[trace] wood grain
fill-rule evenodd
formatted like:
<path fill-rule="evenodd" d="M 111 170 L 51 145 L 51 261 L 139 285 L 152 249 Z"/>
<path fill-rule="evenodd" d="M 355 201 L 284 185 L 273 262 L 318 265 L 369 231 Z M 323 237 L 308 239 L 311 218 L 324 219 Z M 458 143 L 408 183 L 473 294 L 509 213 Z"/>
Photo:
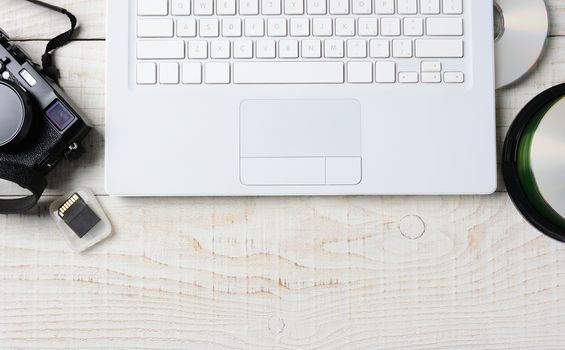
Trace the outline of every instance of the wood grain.
<path fill-rule="evenodd" d="M 79 39 L 56 54 L 64 88 L 95 125 L 95 132 L 86 140 L 87 156 L 72 165 L 63 164 L 51 175 L 51 188 L 39 207 L 28 215 L 0 216 L 0 349 L 329 349 L 564 349 L 565 340 L 565 246 L 539 234 L 521 218 L 504 192 L 489 196 L 417 197 L 187 198 L 147 198 L 127 199 L 106 197 L 103 182 L 104 118 L 104 0 L 60 0 L 52 1 L 76 13 L 83 23 Z M 49 200 L 79 185 L 93 188 L 110 216 L 115 232 L 109 240 L 82 255 L 70 253 L 48 214 Z M 565 2 L 551 0 L 552 34 L 545 57 L 533 73 L 516 86 L 498 92 L 498 133 L 501 141 L 515 114 L 538 92 L 565 80 Z M 21 0 L 4 0 L 0 10 L 0 26 L 18 40 L 36 39 L 19 43 L 34 57 L 41 55 L 46 39 L 65 29 L 65 20 L 34 7 Z M 0 184 L 0 195 L 15 195 L 22 191 Z"/>
<path fill-rule="evenodd" d="M 39 6 L 32 4 L 25 0 L 2 0 L 2 6 L 0 6 L 0 26 L 13 40 L 48 40 L 69 29 L 69 22 L 66 16 L 55 12 L 46 10 Z M 48 3 L 65 8 L 75 15 L 79 21 L 79 26 L 78 39 L 96 39 L 103 40 L 105 37 L 105 13 L 106 1 L 102 0 L 47 0 Z M 110 0 L 113 1 L 130 1 L 128 0 Z"/>

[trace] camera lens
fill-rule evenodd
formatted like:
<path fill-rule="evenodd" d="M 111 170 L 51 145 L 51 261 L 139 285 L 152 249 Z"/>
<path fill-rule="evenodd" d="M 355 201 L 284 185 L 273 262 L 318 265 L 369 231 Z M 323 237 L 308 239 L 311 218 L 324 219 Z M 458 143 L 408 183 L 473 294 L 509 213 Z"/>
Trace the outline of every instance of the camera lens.
<path fill-rule="evenodd" d="M 0 81 L 0 147 L 12 146 L 16 145 L 23 140 L 29 131 L 31 124 L 31 109 L 28 98 L 24 91 L 17 85 L 9 81 Z"/>

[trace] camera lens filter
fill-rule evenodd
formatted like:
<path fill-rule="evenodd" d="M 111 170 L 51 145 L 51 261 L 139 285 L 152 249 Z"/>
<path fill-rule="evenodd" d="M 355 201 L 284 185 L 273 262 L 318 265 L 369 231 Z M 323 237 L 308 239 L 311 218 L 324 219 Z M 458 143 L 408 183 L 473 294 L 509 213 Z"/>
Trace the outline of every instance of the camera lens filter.
<path fill-rule="evenodd" d="M 548 90 L 539 95 L 520 112 L 509 131 L 504 146 L 502 163 L 504 179 L 509 193 L 515 205 L 529 222 L 543 233 L 558 240 L 565 242 L 565 83 Z"/>
<path fill-rule="evenodd" d="M 16 143 L 20 141 L 24 138 L 30 128 L 31 120 L 29 117 L 28 104 L 29 104 L 19 88 L 9 81 L 0 81 L 0 105 L 2 108 L 2 112 L 0 115 L 0 147 Z"/>

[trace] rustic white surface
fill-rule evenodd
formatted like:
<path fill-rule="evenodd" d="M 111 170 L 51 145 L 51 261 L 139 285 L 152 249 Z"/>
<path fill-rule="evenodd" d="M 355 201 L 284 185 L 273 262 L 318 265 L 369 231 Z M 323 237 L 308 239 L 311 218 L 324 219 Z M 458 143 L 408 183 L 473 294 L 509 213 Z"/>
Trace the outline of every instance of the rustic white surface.
<path fill-rule="evenodd" d="M 105 3 L 101 0 L 52 0 L 77 14 L 82 24 L 79 39 L 57 54 L 64 88 L 97 127 L 86 143 L 88 154 L 76 164 L 62 164 L 51 177 L 51 187 L 40 208 L 25 216 L 0 216 L 0 349 L 40 348 L 49 349 L 103 348 L 108 349 L 428 349 L 563 349 L 565 345 L 565 246 L 541 235 L 521 219 L 501 185 L 497 195 L 481 197 L 194 198 L 124 199 L 106 197 L 103 190 L 104 106 L 104 39 Z M 79 184 L 93 188 L 115 225 L 115 236 L 83 255 L 70 253 L 47 212 L 48 202 Z M 498 93 L 499 133 L 501 141 L 514 115 L 538 92 L 565 80 L 565 1 L 548 0 L 553 23 L 547 53 L 537 70 L 519 85 Z M 1 0 L 0 26 L 37 58 L 48 39 L 66 28 L 65 18 L 17 0 Z M 22 193 L 12 187 L 0 183 L 0 196 Z"/>

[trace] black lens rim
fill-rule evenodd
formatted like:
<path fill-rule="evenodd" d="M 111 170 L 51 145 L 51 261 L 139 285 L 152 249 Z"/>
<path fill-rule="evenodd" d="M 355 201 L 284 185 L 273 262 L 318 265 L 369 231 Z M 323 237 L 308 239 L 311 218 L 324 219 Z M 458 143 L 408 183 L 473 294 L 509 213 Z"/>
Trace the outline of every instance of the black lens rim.
<path fill-rule="evenodd" d="M 522 136 L 527 125 L 545 106 L 561 97 L 565 96 L 565 82 L 547 90 L 537 96 L 522 109 L 512 124 L 508 132 L 504 143 L 502 155 L 502 171 L 507 190 L 514 204 L 526 220 L 541 232 L 552 238 L 565 243 L 565 230 L 552 222 L 538 212 L 528 199 L 524 190 L 520 182 L 516 166 L 518 149 Z"/>

